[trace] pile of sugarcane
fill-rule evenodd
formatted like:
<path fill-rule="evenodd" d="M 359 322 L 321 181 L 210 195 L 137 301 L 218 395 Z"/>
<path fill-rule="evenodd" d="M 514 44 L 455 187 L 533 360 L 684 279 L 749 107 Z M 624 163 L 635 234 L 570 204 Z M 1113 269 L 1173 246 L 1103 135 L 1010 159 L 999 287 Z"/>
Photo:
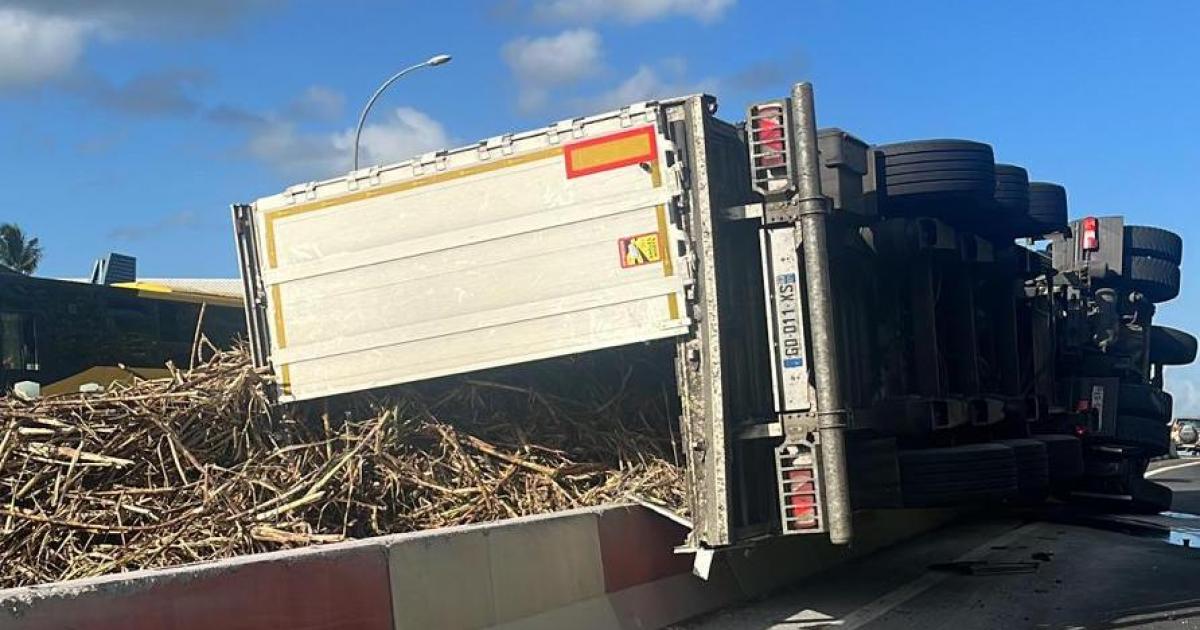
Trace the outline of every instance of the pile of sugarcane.
<path fill-rule="evenodd" d="M 681 513 L 684 501 L 670 391 L 661 356 L 623 352 L 596 354 L 321 402 L 278 407 L 268 404 L 265 377 L 251 366 L 245 352 L 207 350 L 191 369 L 171 369 L 172 377 L 112 385 L 104 392 L 26 400 L 9 395 L 0 401 L 0 588 L 215 559 L 282 548 L 486 521 L 629 500 L 651 502 Z"/>

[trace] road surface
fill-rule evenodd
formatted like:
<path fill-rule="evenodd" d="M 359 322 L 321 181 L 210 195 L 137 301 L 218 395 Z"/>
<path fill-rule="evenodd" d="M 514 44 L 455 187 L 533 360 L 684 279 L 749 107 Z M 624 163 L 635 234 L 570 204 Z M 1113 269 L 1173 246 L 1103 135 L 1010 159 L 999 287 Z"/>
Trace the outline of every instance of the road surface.
<path fill-rule="evenodd" d="M 1172 507 L 1172 511 L 1181 513 L 1200 514 L 1200 458 L 1190 458 L 1175 460 L 1166 460 L 1153 463 L 1148 474 L 1151 479 L 1172 488 L 1174 494 Z"/>
<path fill-rule="evenodd" d="M 1124 517 L 1078 520 L 1051 510 L 1048 521 L 1024 521 L 1008 516 L 953 526 L 822 574 L 758 604 L 727 610 L 681 626 L 693 630 L 762 629 L 787 630 L 805 628 L 892 630 L 961 630 L 1003 628 L 1200 628 L 1200 515 L 1200 490 L 1200 459 L 1155 462 L 1149 475 L 1175 492 L 1172 512 L 1152 517 Z"/>

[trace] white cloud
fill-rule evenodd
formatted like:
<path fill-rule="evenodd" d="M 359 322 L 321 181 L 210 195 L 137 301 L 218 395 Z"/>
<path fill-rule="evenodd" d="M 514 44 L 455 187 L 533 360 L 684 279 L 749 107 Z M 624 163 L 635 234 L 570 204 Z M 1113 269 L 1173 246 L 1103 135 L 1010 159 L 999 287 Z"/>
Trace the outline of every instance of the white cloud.
<path fill-rule="evenodd" d="M 2 0 L 5 6 L 37 14 L 48 18 L 55 17 L 85 21 L 102 27 L 111 34 L 133 34 L 141 37 L 206 32 L 225 27 L 239 17 L 256 10 L 281 4 L 286 0 Z"/>
<path fill-rule="evenodd" d="M 283 175 L 297 181 L 328 178 L 349 172 L 352 166 L 354 128 L 338 132 L 307 132 L 298 129 L 295 123 L 289 120 L 273 119 L 255 128 L 244 147 L 249 154 Z M 399 107 L 378 122 L 366 125 L 363 130 L 359 161 L 363 165 L 392 163 L 407 159 L 428 151 L 449 146 L 452 142 L 443 125 L 423 112 L 407 107 Z"/>
<path fill-rule="evenodd" d="M 57 16 L 46 16 L 19 9 L 7 8 L 0 10 L 0 89 L 33 85 L 61 76 L 75 66 L 83 51 L 86 37 L 94 26 L 81 20 Z"/>
<path fill-rule="evenodd" d="M 1168 368 L 1165 377 L 1165 389 L 1174 396 L 1174 417 L 1200 417 L 1200 384 L 1197 380 L 1197 368 L 1193 366 L 1182 368 Z"/>
<path fill-rule="evenodd" d="M 523 112 L 535 111 L 544 105 L 552 88 L 572 84 L 596 73 L 601 69 L 602 45 L 600 36 L 592 30 L 580 28 L 563 31 L 557 35 L 537 38 L 522 38 L 511 41 L 503 47 L 502 54 L 520 85 L 518 105 Z"/>
<path fill-rule="evenodd" d="M 4 0 L 0 12 L 0 88 L 31 87 L 68 75 L 78 64 L 90 41 L 98 37 L 109 38 L 159 36 L 208 32 L 226 25 L 235 18 L 250 10 L 273 4 L 281 0 Z"/>
<path fill-rule="evenodd" d="M 606 110 L 613 109 L 636 102 L 697 93 L 714 91 L 715 81 L 710 79 L 692 82 L 683 79 L 686 69 L 683 63 L 675 58 L 666 61 L 659 70 L 647 65 L 641 66 L 630 76 L 612 89 L 584 99 L 581 104 L 595 110 Z"/>
<path fill-rule="evenodd" d="M 630 23 L 640 23 L 675 15 L 689 17 L 704 22 L 716 22 L 737 0 L 533 0 L 533 14 L 542 19 L 578 23 L 589 23 L 609 19 Z"/>
<path fill-rule="evenodd" d="M 383 164 L 401 161 L 431 150 L 445 148 L 452 142 L 442 124 L 421 111 L 407 107 L 398 107 L 380 123 L 366 125 L 362 131 L 360 158 L 361 164 Z M 347 155 L 352 155 L 354 137 L 353 130 L 348 130 L 335 137 L 335 146 Z"/>

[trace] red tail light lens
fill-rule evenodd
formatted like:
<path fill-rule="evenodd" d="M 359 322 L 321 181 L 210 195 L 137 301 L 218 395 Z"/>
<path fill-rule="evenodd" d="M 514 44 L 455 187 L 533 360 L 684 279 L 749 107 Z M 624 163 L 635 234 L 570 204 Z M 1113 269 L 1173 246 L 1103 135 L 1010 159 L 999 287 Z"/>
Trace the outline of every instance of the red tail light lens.
<path fill-rule="evenodd" d="M 793 470 L 788 473 L 786 488 L 791 495 L 788 499 L 788 510 L 790 515 L 794 520 L 790 522 L 790 530 L 817 528 L 819 523 L 818 516 L 817 493 L 815 481 L 812 470 Z"/>
<path fill-rule="evenodd" d="M 760 147 L 762 156 L 760 166 L 768 168 L 782 166 L 786 163 L 782 109 L 777 107 L 762 107 L 759 112 L 765 117 L 755 120 L 755 135 Z"/>
<path fill-rule="evenodd" d="M 1095 251 L 1099 249 L 1098 236 L 1098 220 L 1094 217 L 1088 217 L 1082 220 L 1082 247 L 1083 251 Z"/>

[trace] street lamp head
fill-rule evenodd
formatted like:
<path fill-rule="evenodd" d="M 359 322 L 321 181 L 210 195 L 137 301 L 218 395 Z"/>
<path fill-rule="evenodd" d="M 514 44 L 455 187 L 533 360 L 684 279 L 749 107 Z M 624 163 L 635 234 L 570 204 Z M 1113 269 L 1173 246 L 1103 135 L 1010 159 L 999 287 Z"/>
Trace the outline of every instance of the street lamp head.
<path fill-rule="evenodd" d="M 446 54 L 438 54 L 423 62 L 407 67 L 388 78 L 374 93 L 368 101 L 360 115 L 354 138 L 353 170 L 357 171 L 359 167 L 359 149 L 361 136 L 366 117 L 372 106 L 385 89 L 404 76 L 411 72 L 420 70 L 421 68 L 438 66 L 446 64 L 451 60 L 451 56 Z"/>

